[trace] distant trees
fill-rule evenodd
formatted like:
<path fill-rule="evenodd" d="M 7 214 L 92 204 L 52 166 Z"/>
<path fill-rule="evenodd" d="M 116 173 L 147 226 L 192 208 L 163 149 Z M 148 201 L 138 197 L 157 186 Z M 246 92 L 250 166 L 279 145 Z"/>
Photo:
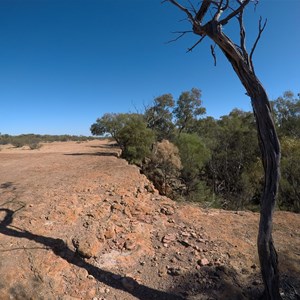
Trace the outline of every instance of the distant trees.
<path fill-rule="evenodd" d="M 144 115 L 148 128 L 152 129 L 155 133 L 158 141 L 165 139 L 171 140 L 173 138 L 175 126 L 173 123 L 173 117 L 172 110 L 175 104 L 172 94 L 165 94 L 156 98 L 155 98 L 152 105 L 146 108 Z"/>
<path fill-rule="evenodd" d="M 300 139 L 300 94 L 297 94 L 298 98 L 295 97 L 294 93 L 290 91 L 286 91 L 283 95 L 279 97 L 275 100 L 271 102 L 274 114 L 277 130 L 280 137 L 285 136 Z"/>
<path fill-rule="evenodd" d="M 202 102 L 200 98 L 201 96 L 201 90 L 194 88 L 192 88 L 191 91 L 186 91 L 181 94 L 176 103 L 176 106 L 173 112 L 175 119 L 175 123 L 179 133 L 184 132 L 190 133 L 195 131 L 196 123 L 199 117 L 205 114 L 206 112 L 205 108 L 202 106 Z"/>
<path fill-rule="evenodd" d="M 67 141 L 86 141 L 91 140 L 96 138 L 92 137 L 81 136 L 69 135 L 50 135 L 32 134 L 28 134 L 14 135 L 16 136 L 5 134 L 0 134 L 0 145 L 5 145 L 10 144 L 15 147 L 18 148 L 25 146 L 27 146 L 32 150 L 40 148 L 42 145 L 41 143 L 58 141 L 62 142 Z"/>

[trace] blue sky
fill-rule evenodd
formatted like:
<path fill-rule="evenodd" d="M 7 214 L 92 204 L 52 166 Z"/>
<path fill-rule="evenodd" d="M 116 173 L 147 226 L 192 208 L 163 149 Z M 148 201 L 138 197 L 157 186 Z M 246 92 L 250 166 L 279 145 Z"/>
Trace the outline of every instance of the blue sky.
<path fill-rule="evenodd" d="M 250 100 L 244 95 L 245 91 L 225 58 L 217 50 L 217 66 L 214 67 L 209 48 L 210 44 L 206 40 L 190 53 L 186 53 L 187 48 L 193 45 L 198 38 L 191 34 L 174 43 L 165 43 L 176 36 L 171 32 L 189 29 L 189 24 L 181 21 L 185 16 L 169 3 L 162 4 L 160 0 L 0 0 L 0 132 L 14 135 L 24 133 L 90 135 L 89 127 L 97 118 L 108 112 L 131 112 L 140 111 L 156 97 L 165 93 L 172 93 L 176 99 L 181 92 L 196 87 L 202 90 L 202 100 L 208 114 L 216 118 L 229 113 L 235 107 L 251 111 Z M 254 56 L 254 62 L 256 73 L 265 87 L 271 99 L 275 99 L 288 89 L 300 93 L 300 0 L 261 0 L 254 14 L 252 9 L 247 9 L 248 49 L 256 36 L 259 15 L 268 18 L 268 23 Z M 225 33 L 231 37 L 235 27 L 224 28 Z"/>

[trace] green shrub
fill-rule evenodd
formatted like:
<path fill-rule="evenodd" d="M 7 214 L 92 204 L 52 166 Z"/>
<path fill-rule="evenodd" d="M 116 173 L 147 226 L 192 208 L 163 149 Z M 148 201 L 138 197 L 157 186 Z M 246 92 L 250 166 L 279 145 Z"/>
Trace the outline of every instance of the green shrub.
<path fill-rule="evenodd" d="M 32 150 L 38 149 L 42 147 L 42 145 L 38 142 L 32 142 L 28 144 L 29 148 Z"/>

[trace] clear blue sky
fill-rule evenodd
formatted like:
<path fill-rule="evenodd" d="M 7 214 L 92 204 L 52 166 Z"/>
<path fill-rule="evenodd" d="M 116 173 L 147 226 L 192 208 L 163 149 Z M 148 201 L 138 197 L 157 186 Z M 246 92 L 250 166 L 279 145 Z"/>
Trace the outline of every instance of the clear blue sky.
<path fill-rule="evenodd" d="M 200 45 L 191 53 L 186 53 L 186 49 L 196 41 L 196 36 L 190 35 L 170 44 L 165 43 L 174 38 L 172 31 L 189 29 L 188 23 L 179 21 L 185 18 L 183 14 L 170 4 L 162 4 L 160 0 L 0 0 L 0 132 L 14 135 L 24 133 L 90 135 L 89 127 L 97 118 L 108 112 L 125 112 L 141 110 L 157 96 L 166 93 L 172 93 L 176 98 L 183 91 L 196 87 L 201 89 L 203 102 L 208 114 L 217 118 L 228 113 L 235 107 L 247 110 L 251 109 L 249 100 L 244 94 L 244 90 L 228 63 L 221 53 L 217 51 L 217 67 L 213 67 L 213 62 L 207 41 Z M 260 15 L 268 18 L 268 24 L 254 55 L 254 62 L 257 74 L 264 85 L 271 99 L 275 99 L 286 90 L 300 92 L 300 0 L 261 0 L 255 15 L 251 9 L 247 20 L 249 49 L 257 31 L 258 19 Z M 233 28 L 224 28 L 225 32 L 230 36 Z"/>

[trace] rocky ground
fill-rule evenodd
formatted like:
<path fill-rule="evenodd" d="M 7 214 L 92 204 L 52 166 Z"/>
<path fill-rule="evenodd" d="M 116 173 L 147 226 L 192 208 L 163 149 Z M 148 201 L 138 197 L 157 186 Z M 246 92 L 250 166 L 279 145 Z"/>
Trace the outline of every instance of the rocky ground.
<path fill-rule="evenodd" d="M 99 300 L 124 299 L 258 299 L 263 289 L 256 250 L 256 239 L 259 215 L 251 212 L 236 212 L 211 209 L 205 210 L 195 205 L 174 202 L 167 198 L 159 195 L 145 176 L 140 174 L 139 169 L 118 158 L 118 150 L 107 141 L 92 141 L 81 143 L 71 142 L 45 144 L 38 150 L 18 149 L 0 145 L 0 299 L 60 299 L 64 300 L 79 299 Z M 300 215 L 284 212 L 276 212 L 274 220 L 274 239 L 279 255 L 281 275 L 281 293 L 284 299 L 300 299 Z"/>

